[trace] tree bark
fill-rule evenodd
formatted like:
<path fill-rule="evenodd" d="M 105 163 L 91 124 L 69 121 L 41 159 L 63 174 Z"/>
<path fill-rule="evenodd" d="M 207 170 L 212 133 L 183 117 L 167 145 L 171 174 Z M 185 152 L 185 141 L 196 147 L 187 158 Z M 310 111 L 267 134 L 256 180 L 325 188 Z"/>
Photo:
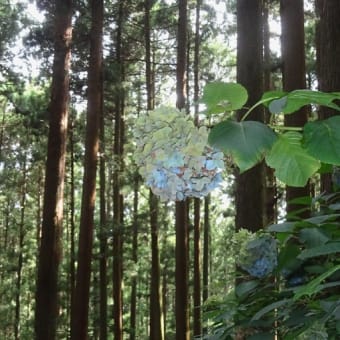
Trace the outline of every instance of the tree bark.
<path fill-rule="evenodd" d="M 262 9 L 262 0 L 237 0 L 237 7 L 237 82 L 243 85 L 248 91 L 249 97 L 246 106 L 250 107 L 254 104 L 261 98 L 263 90 L 263 54 Z M 255 231 L 263 227 L 266 213 L 265 204 L 265 195 L 264 164 L 260 163 L 251 169 L 241 174 L 237 173 L 236 178 L 236 229 L 244 228 Z M 258 107 L 249 115 L 248 119 L 259 121 L 264 121 L 264 113 L 262 108 Z M 240 120 L 245 111 L 241 110 L 237 113 Z"/>
<path fill-rule="evenodd" d="M 150 296 L 150 340 L 160 340 L 164 339 L 163 326 L 163 315 L 162 300 L 160 276 L 159 246 L 158 233 L 158 199 L 150 190 L 149 197 L 150 227 L 151 231 L 151 273 Z M 151 55 L 151 41 L 150 12 L 152 1 L 148 0 L 145 0 L 144 4 L 145 8 L 145 55 L 146 77 L 147 101 L 147 110 L 154 110 L 154 91 L 153 78 L 154 80 Z"/>
<path fill-rule="evenodd" d="M 187 213 L 188 205 L 188 201 L 178 201 L 175 208 L 176 222 L 175 220 L 176 240 L 176 259 L 175 282 L 176 292 L 175 296 L 176 326 L 176 340 L 190 340 L 189 318 L 188 297 L 188 217 Z M 177 99 L 177 109 L 184 109 L 186 104 L 186 93 L 187 47 L 187 0 L 179 0 L 178 5 L 178 15 L 177 50 L 176 87 Z"/>
<path fill-rule="evenodd" d="M 100 229 L 99 231 L 100 237 L 99 276 L 99 288 L 100 292 L 99 303 L 99 340 L 107 340 L 107 282 L 108 284 L 107 275 L 107 225 L 106 202 L 106 180 L 105 171 L 106 167 L 105 156 L 105 128 L 103 104 L 103 89 L 102 87 L 101 92 L 100 127 L 100 160 L 99 170 L 100 180 Z M 100 86 L 104 86 L 102 82 Z"/>
<path fill-rule="evenodd" d="M 288 91 L 306 88 L 305 71 L 304 29 L 304 15 L 303 0 L 281 0 L 280 3 L 282 34 L 282 50 L 283 72 L 283 90 Z M 290 203 L 293 199 L 304 196 L 310 196 L 310 187 L 308 183 L 305 187 L 301 188 L 286 186 L 286 198 L 287 206 L 286 210 L 288 215 L 301 209 L 301 205 Z M 286 126 L 302 127 L 307 122 L 308 116 L 307 108 L 303 108 L 297 112 L 289 115 L 285 115 L 284 120 Z M 309 214 L 308 210 L 298 214 L 301 217 L 308 217 Z"/>
<path fill-rule="evenodd" d="M 200 213 L 201 203 L 200 199 L 196 198 L 194 200 L 194 272 L 193 303 L 193 336 L 202 336 L 201 313 L 201 243 L 200 237 L 201 231 L 201 222 Z M 195 124 L 198 125 L 199 101 L 199 64 L 200 60 L 199 56 L 200 50 L 200 18 L 201 0 L 197 0 L 196 3 L 195 35 L 194 54 L 194 92 Z"/>
<path fill-rule="evenodd" d="M 139 193 L 139 175 L 137 171 L 134 178 L 134 188 L 133 211 L 133 228 L 132 251 L 132 260 L 137 269 L 138 259 L 138 215 Z M 132 278 L 131 287 L 130 310 L 130 340 L 135 340 L 137 335 L 136 331 L 137 327 L 137 272 Z"/>
<path fill-rule="evenodd" d="M 316 0 L 315 4 L 317 14 L 319 17 L 317 24 L 316 36 L 317 40 L 317 72 L 319 88 L 320 91 L 329 92 L 340 92 L 340 69 L 339 65 L 340 51 L 340 26 L 338 22 L 340 13 L 340 2 L 336 0 Z M 329 193 L 333 191 L 333 186 L 331 176 L 331 174 L 323 174 L 321 177 L 321 192 Z M 337 114 L 334 110 L 320 106 L 319 113 L 320 119 L 325 119 Z"/>
<path fill-rule="evenodd" d="M 61 235 L 63 215 L 63 199 L 67 130 L 68 114 L 70 53 L 72 34 L 71 22 L 72 14 L 72 0 L 56 0 L 54 55 L 52 82 L 51 97 L 49 108 L 49 128 L 44 200 L 41 242 L 39 253 L 36 298 L 35 323 L 36 340 L 51 340 L 56 338 L 56 322 L 58 314 L 58 272 L 61 256 Z"/>
<path fill-rule="evenodd" d="M 113 175 L 113 285 L 114 315 L 114 340 L 123 340 L 123 311 L 122 288 L 122 274 L 123 270 L 122 266 L 123 256 L 122 236 L 123 218 L 123 200 L 120 191 L 121 179 L 120 175 L 123 168 L 123 154 L 124 124 L 123 120 L 124 112 L 124 93 L 122 88 L 122 84 L 124 80 L 124 68 L 122 54 L 122 35 L 124 15 L 124 1 L 120 0 L 118 6 L 117 30 L 116 37 L 116 61 L 119 66 L 118 83 L 115 101 L 114 138 L 114 143 L 113 152 L 116 163 Z"/>
<path fill-rule="evenodd" d="M 80 225 L 78 255 L 78 264 L 76 276 L 76 286 L 71 311 L 71 340 L 82 340 L 87 339 L 87 335 L 91 266 L 93 236 L 94 222 L 94 213 L 96 190 L 97 157 L 99 148 L 99 124 L 102 93 L 101 95 L 102 83 L 102 56 L 103 4 L 102 0 L 92 0 L 91 5 L 92 19 L 91 17 L 90 57 L 88 75 L 88 97 L 85 151 L 84 173 Z"/>
<path fill-rule="evenodd" d="M 23 176 L 22 181 L 21 198 L 20 207 L 21 211 L 20 212 L 19 235 L 19 240 L 18 249 L 19 251 L 18 256 L 18 260 L 16 280 L 15 308 L 15 321 L 14 336 L 15 340 L 20 340 L 20 324 L 21 302 L 21 290 L 22 280 L 23 258 L 24 237 L 25 233 L 24 230 L 25 222 L 25 218 L 27 190 L 26 185 L 27 187 L 27 179 L 26 158 L 22 165 Z"/>

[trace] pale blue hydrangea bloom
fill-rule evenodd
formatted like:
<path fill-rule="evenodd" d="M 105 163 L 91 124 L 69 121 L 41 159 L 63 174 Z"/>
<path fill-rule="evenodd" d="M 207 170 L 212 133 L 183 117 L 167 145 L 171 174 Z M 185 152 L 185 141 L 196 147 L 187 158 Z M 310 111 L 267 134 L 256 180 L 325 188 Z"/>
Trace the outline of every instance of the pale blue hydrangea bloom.
<path fill-rule="evenodd" d="M 204 127 L 197 128 L 188 115 L 174 108 L 161 107 L 137 119 L 134 134 L 137 148 L 134 157 L 135 161 L 139 168 L 140 173 L 151 190 L 164 201 L 175 200 L 183 200 L 188 197 L 203 197 L 218 186 L 222 180 L 221 172 L 224 168 L 224 154 L 208 146 L 208 130 Z"/>
<path fill-rule="evenodd" d="M 248 272 L 252 276 L 258 278 L 262 278 L 266 276 L 272 272 L 277 266 L 277 244 L 275 239 L 268 235 L 263 235 L 253 240 L 249 241 L 242 253 L 245 254 L 238 262 L 241 268 Z"/>

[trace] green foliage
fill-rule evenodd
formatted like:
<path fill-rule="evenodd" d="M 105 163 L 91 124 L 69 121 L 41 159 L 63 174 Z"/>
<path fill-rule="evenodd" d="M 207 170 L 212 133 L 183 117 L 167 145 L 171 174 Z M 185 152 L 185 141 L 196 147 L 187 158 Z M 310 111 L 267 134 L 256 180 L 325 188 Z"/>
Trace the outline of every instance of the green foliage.
<path fill-rule="evenodd" d="M 302 134 L 295 131 L 289 131 L 280 135 L 279 136 L 266 157 L 266 162 L 270 167 L 274 168 L 276 177 L 281 181 L 291 186 L 305 185 L 310 177 L 320 168 L 320 162 L 305 152 L 301 144 Z"/>
<path fill-rule="evenodd" d="M 247 101 L 248 98 L 248 94 L 245 88 L 241 85 L 236 83 L 231 83 L 215 82 L 213 83 L 209 83 L 205 86 L 203 94 L 202 101 L 206 104 L 208 113 L 211 114 L 216 113 L 220 113 L 239 109 L 243 107 Z"/>
<path fill-rule="evenodd" d="M 321 168 L 321 162 L 333 165 L 340 165 L 340 138 L 338 132 L 340 128 L 340 117 L 336 116 L 320 121 L 313 121 L 306 124 L 304 128 L 290 127 L 278 125 L 268 125 L 255 121 L 245 120 L 253 109 L 261 104 L 266 105 L 272 114 L 291 114 L 306 105 L 322 105 L 340 111 L 340 107 L 333 101 L 340 99 L 340 93 L 326 93 L 308 90 L 296 90 L 289 93 L 278 91 L 265 92 L 260 101 L 247 111 L 240 122 L 228 119 L 218 123 L 212 129 L 209 136 L 209 142 L 229 155 L 242 172 L 247 170 L 265 158 L 267 164 L 275 170 L 276 177 L 283 182 L 291 186 L 304 186 L 310 177 Z M 247 99 L 246 91 L 240 84 L 218 83 L 206 84 L 202 101 L 207 107 L 207 113 L 218 113 L 222 112 L 229 113 L 242 107 Z"/>
<path fill-rule="evenodd" d="M 247 339 L 273 338 L 276 332 L 279 339 L 337 339 L 340 335 L 339 322 L 340 324 L 340 263 L 339 256 L 340 222 L 338 214 L 339 210 L 340 192 L 333 195 L 321 196 L 311 205 L 315 215 L 308 219 L 274 225 L 269 227 L 268 232 L 276 232 L 279 244 L 278 253 L 278 264 L 274 273 L 261 279 L 257 279 L 245 272 L 239 270 L 238 283 L 234 291 L 228 295 L 225 301 L 212 305 L 208 305 L 206 315 L 213 323 L 208 339 L 232 339 L 242 334 L 247 335 Z"/>
<path fill-rule="evenodd" d="M 208 339 L 232 339 L 236 338 L 259 339 L 273 339 L 276 333 L 280 339 L 335 339 L 340 337 L 340 263 L 339 259 L 340 249 L 340 193 L 319 197 L 314 201 L 300 199 L 300 204 L 310 205 L 315 214 L 311 218 L 273 225 L 268 228 L 267 232 L 276 234 L 278 245 L 277 260 L 266 261 L 274 256 L 270 252 L 263 256 L 261 252 L 270 236 L 264 237 L 263 232 L 257 236 L 239 237 L 239 256 L 248 259 L 246 266 L 237 261 L 239 265 L 235 290 L 226 297 L 225 301 L 208 304 L 206 316 L 213 323 Z M 229 155 L 242 173 L 264 159 L 269 166 L 273 168 L 278 179 L 291 186 L 304 186 L 314 173 L 333 170 L 333 181 L 337 184 L 337 167 L 340 162 L 340 140 L 338 132 L 340 128 L 340 117 L 336 116 L 320 121 L 312 121 L 300 128 L 272 124 L 268 125 L 255 121 L 245 120 L 253 109 L 260 105 L 266 105 L 272 115 L 293 113 L 306 105 L 322 105 L 340 111 L 339 107 L 334 101 L 339 99 L 339 93 L 327 93 L 305 90 L 298 90 L 288 93 L 277 91 L 265 93 L 259 102 L 246 112 L 240 122 L 232 120 L 233 111 L 241 108 L 242 101 L 236 100 L 236 105 L 221 105 L 221 103 L 232 103 L 233 91 L 228 91 L 230 83 L 224 87 L 217 83 L 218 92 L 211 90 L 215 87 L 210 85 L 204 93 L 203 102 L 207 105 L 208 113 L 220 113 L 222 107 L 228 115 L 228 119 L 218 123 L 212 129 L 209 136 L 209 142 Z M 231 88 L 238 92 L 240 85 Z M 239 95 L 244 98 L 244 88 Z M 272 265 L 276 266 L 273 272 Z"/>
<path fill-rule="evenodd" d="M 325 163 L 337 165 L 340 165 L 340 151 L 339 147 L 340 143 L 340 137 L 339 133 L 340 129 L 340 116 L 334 116 L 327 119 L 320 121 L 316 121 L 307 123 L 304 128 L 304 143 L 309 154 L 320 160 Z"/>
<path fill-rule="evenodd" d="M 245 171 L 252 167 L 263 159 L 265 153 L 271 148 L 277 137 L 273 131 L 265 125 L 258 122 L 252 122 L 248 121 L 238 122 L 230 120 L 225 120 L 215 126 L 210 133 L 208 141 L 213 146 L 220 149 L 231 156 L 233 160 L 238 166 L 241 172 Z"/>

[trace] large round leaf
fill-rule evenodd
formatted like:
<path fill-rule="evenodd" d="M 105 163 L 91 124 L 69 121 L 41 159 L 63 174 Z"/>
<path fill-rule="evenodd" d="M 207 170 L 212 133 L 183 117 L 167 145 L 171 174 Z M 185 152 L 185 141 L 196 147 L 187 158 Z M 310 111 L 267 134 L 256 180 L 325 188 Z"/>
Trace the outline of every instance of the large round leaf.
<path fill-rule="evenodd" d="M 240 170 L 242 172 L 252 167 L 263 159 L 264 155 L 271 147 L 277 138 L 275 133 L 268 127 L 260 122 L 252 121 L 247 121 L 239 122 L 228 120 L 216 125 L 210 132 L 208 141 L 211 145 L 220 149 L 232 157 L 233 160 Z"/>
<path fill-rule="evenodd" d="M 314 104 L 329 107 L 336 110 L 340 111 L 340 107 L 333 102 L 340 99 L 340 93 L 326 93 L 318 91 L 308 90 L 296 90 L 287 94 L 283 93 L 281 97 L 274 100 L 270 102 L 269 106 L 269 110 L 273 113 L 280 113 L 289 114 L 297 111 L 305 105 Z"/>
<path fill-rule="evenodd" d="M 245 104 L 247 102 L 248 96 L 246 89 L 241 85 L 237 83 L 233 83 L 213 82 L 214 83 L 209 83 L 205 86 L 203 91 L 202 102 L 207 106 L 207 110 L 208 114 L 220 113 L 224 112 L 233 111 L 242 108 Z"/>
<path fill-rule="evenodd" d="M 301 145 L 302 134 L 291 131 L 279 136 L 279 137 L 273 146 L 270 152 L 266 157 L 266 161 L 269 166 L 275 169 L 275 176 L 281 181 L 290 186 L 301 187 L 305 185 L 310 177 L 319 169 L 321 165 L 319 161 L 307 153 L 307 152 Z"/>
<path fill-rule="evenodd" d="M 336 165 L 340 165 L 340 116 L 334 116 L 325 120 L 311 122 L 307 123 L 304 128 L 304 144 L 309 153 L 316 158 L 321 160 L 322 162 Z"/>

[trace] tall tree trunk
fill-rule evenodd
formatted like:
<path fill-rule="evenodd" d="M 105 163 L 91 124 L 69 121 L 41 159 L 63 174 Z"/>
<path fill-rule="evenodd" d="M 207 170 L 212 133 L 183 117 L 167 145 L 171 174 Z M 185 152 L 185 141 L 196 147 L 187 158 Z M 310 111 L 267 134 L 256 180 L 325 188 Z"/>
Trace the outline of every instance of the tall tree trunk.
<path fill-rule="evenodd" d="M 124 13 L 124 1 L 120 0 L 118 6 L 117 30 L 116 43 L 116 61 L 119 66 L 118 83 L 115 101 L 115 117 L 114 140 L 114 158 L 117 162 L 113 174 L 113 289 L 114 311 L 114 340 L 123 340 L 123 312 L 122 289 L 122 267 L 123 255 L 122 242 L 123 208 L 123 201 L 120 192 L 120 187 L 121 179 L 120 175 L 123 167 L 123 148 L 124 126 L 123 120 L 124 110 L 124 94 L 122 85 L 124 78 L 124 68 L 122 54 L 122 37 Z"/>
<path fill-rule="evenodd" d="M 14 336 L 15 340 L 20 340 L 20 323 L 21 301 L 21 291 L 22 279 L 23 257 L 24 235 L 25 216 L 26 204 L 27 179 L 26 158 L 22 166 L 23 176 L 22 181 L 21 198 L 20 207 L 21 211 L 20 212 L 19 235 L 19 247 L 18 260 L 16 280 L 15 308 L 15 323 Z"/>
<path fill-rule="evenodd" d="M 76 277 L 76 286 L 71 311 L 71 339 L 76 340 L 82 340 L 87 339 L 87 334 L 90 284 L 93 235 L 94 223 L 94 213 L 96 190 L 97 157 L 99 148 L 99 129 L 101 102 L 102 78 L 102 52 L 103 18 L 103 0 L 91 0 L 91 6 L 92 20 L 91 18 L 90 56 L 88 74 L 88 97 L 85 151 L 84 173 L 79 237 L 78 256 L 78 263 Z"/>
<path fill-rule="evenodd" d="M 194 280 L 193 295 L 193 336 L 199 336 L 202 334 L 201 317 L 201 247 L 200 239 L 201 225 L 200 214 L 201 202 L 199 198 L 195 198 L 194 201 L 194 275 L 193 282 Z M 198 105 L 199 99 L 199 64 L 200 60 L 199 56 L 200 48 L 200 18 L 201 0 L 197 0 L 196 3 L 195 35 L 194 54 L 194 92 L 195 124 L 198 125 L 198 117 L 199 109 Z"/>
<path fill-rule="evenodd" d="M 100 146 L 99 144 L 101 158 L 100 159 L 99 171 L 100 181 L 100 228 L 99 232 L 100 242 L 99 271 L 99 288 L 100 292 L 99 305 L 99 340 L 107 340 L 107 268 L 107 226 L 106 203 L 106 180 L 105 171 L 106 167 L 105 158 L 105 126 L 104 121 L 103 98 L 103 87 L 101 90 L 102 97 L 101 95 L 100 124 Z M 104 86 L 102 82 L 100 86 Z"/>
<path fill-rule="evenodd" d="M 202 301 L 203 303 L 207 301 L 209 294 L 209 266 L 210 260 L 209 262 L 210 255 L 209 257 L 210 241 L 210 194 L 204 198 L 204 210 L 203 233 L 203 248 L 202 283 Z M 203 330 L 203 334 L 206 334 L 207 330 L 205 327 Z"/>
<path fill-rule="evenodd" d="M 138 262 L 138 214 L 139 192 L 139 175 L 137 171 L 134 180 L 134 188 L 133 211 L 133 229 L 132 252 L 132 259 L 133 263 L 137 266 Z M 130 313 L 130 340 L 135 340 L 137 335 L 139 335 L 136 333 L 137 325 L 137 275 L 133 275 L 131 285 Z"/>
<path fill-rule="evenodd" d="M 340 69 L 339 65 L 340 55 L 340 26 L 338 21 L 340 16 L 340 2 L 336 0 L 316 0 L 315 4 L 317 13 L 319 17 L 317 25 L 317 70 L 319 89 L 320 91 L 331 92 L 340 92 Z M 331 178 L 331 174 L 324 174 L 321 178 L 321 192 L 327 192 L 329 193 L 333 191 L 333 187 Z M 322 120 L 336 114 L 335 110 L 328 109 L 330 108 L 320 107 L 319 116 Z"/>
<path fill-rule="evenodd" d="M 72 35 L 71 21 L 72 15 L 72 0 L 56 0 L 54 56 L 52 81 L 51 98 L 49 109 L 49 128 L 44 199 L 43 217 L 41 234 L 41 243 L 39 251 L 39 257 L 36 298 L 35 321 L 36 340 L 45 340 L 56 339 L 56 322 L 58 314 L 58 270 L 61 257 L 61 234 L 63 215 L 63 199 L 67 130 L 68 114 L 70 51 Z"/>
<path fill-rule="evenodd" d="M 277 218 L 276 185 L 276 181 L 273 169 L 265 165 L 265 181 L 266 185 L 265 194 L 265 204 L 266 212 L 265 216 L 264 225 L 268 225 L 276 222 Z M 269 16 L 269 4 L 271 0 L 264 0 L 263 17 L 263 44 L 264 74 L 264 91 L 268 91 L 272 90 L 271 79 L 271 74 L 270 39 Z M 269 110 L 265 109 L 265 123 L 269 124 L 270 120 L 270 115 Z"/>
<path fill-rule="evenodd" d="M 71 312 L 70 308 L 74 297 L 75 283 L 75 221 L 75 176 L 74 169 L 75 165 L 74 150 L 74 123 L 72 117 L 70 120 L 69 144 L 70 154 L 70 187 L 69 200 L 70 198 L 69 207 L 69 244 L 70 250 L 69 261 L 69 300 L 70 302 L 68 308 L 69 317 L 70 319 Z"/>
<path fill-rule="evenodd" d="M 290 91 L 297 89 L 302 89 L 306 88 L 305 71 L 304 29 L 304 15 L 303 0 L 281 0 L 280 3 L 282 34 L 282 49 L 283 71 L 283 90 Z M 310 187 L 308 183 L 305 187 L 300 188 L 287 186 L 286 189 L 287 212 L 288 214 L 301 209 L 300 205 L 289 203 L 293 199 L 304 196 L 310 196 Z M 303 108 L 297 112 L 289 115 L 285 115 L 284 120 L 286 126 L 291 126 L 302 127 L 307 121 L 307 109 Z M 298 215 L 301 217 L 306 217 L 310 214 L 306 211 Z"/>
<path fill-rule="evenodd" d="M 237 82 L 241 84 L 248 90 L 249 96 L 248 101 L 246 106 L 250 107 L 260 99 L 263 91 L 263 54 L 262 9 L 262 0 L 237 0 L 237 32 L 238 36 L 237 43 Z M 263 162 L 249 170 L 236 176 L 236 229 L 244 228 L 255 231 L 261 228 L 264 224 L 266 211 L 265 206 L 265 183 L 264 176 L 265 172 Z M 264 111 L 260 107 L 252 111 L 252 113 L 248 118 L 252 120 L 260 121 L 264 120 Z M 244 110 L 239 110 L 238 115 L 239 119 L 243 116 Z"/>
<path fill-rule="evenodd" d="M 160 340 L 164 339 L 163 328 L 163 314 L 161 298 L 162 298 L 161 292 L 160 279 L 159 249 L 158 238 L 158 199 L 150 190 L 149 203 L 150 215 L 151 237 L 152 261 L 151 270 L 150 303 L 150 340 Z"/>
<path fill-rule="evenodd" d="M 176 330 L 176 340 L 190 340 L 188 296 L 188 220 L 187 216 L 188 205 L 188 201 L 176 201 L 175 213 L 176 219 L 175 223 L 176 237 L 176 267 L 175 280 L 176 294 L 175 298 Z M 186 66 L 187 58 L 186 54 L 187 50 L 187 0 L 179 0 L 178 5 L 179 15 L 178 19 L 177 48 L 176 90 L 177 96 L 177 107 L 184 110 L 186 102 Z"/>
<path fill-rule="evenodd" d="M 150 296 L 150 340 L 160 340 L 164 339 L 163 328 L 163 318 L 162 299 L 160 277 L 159 249 L 158 232 L 158 208 L 159 210 L 158 199 L 150 190 L 149 195 L 150 227 L 151 231 L 151 273 Z M 151 56 L 151 37 L 150 16 L 150 12 L 152 1 L 148 0 L 145 0 L 144 4 L 145 6 L 145 42 L 146 78 L 147 100 L 147 110 L 154 110 L 154 101 L 153 70 Z"/>

